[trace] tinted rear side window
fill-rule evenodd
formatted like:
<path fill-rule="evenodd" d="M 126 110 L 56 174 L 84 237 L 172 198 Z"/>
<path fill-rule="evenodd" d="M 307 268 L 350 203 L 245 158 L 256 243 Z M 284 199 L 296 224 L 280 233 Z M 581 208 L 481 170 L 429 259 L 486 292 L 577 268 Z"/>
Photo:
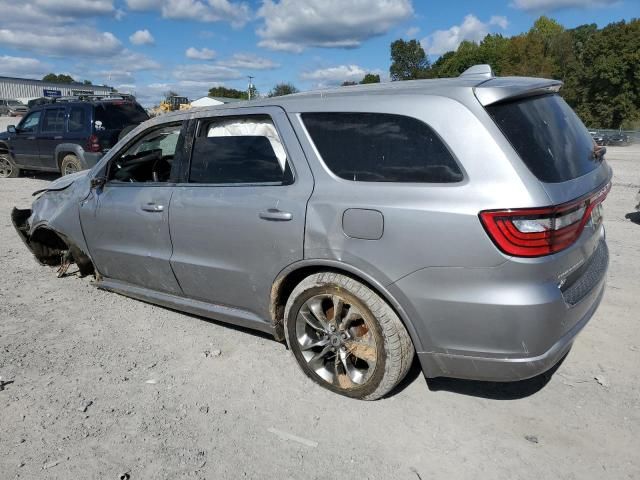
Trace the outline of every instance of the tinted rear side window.
<path fill-rule="evenodd" d="M 414 118 L 399 115 L 372 113 L 308 113 L 302 114 L 303 121 L 326 166 L 338 177 L 352 181 L 373 182 L 398 182 L 449 183 L 458 182 L 463 179 L 463 175 L 452 155 L 437 134 L 426 124 Z"/>
<path fill-rule="evenodd" d="M 559 95 L 547 95 L 488 106 L 487 111 L 508 139 L 523 161 L 535 176 L 542 182 L 554 183 L 567 181 L 588 173 L 596 168 L 600 162 L 594 157 L 594 143 L 589 133 L 578 117 Z"/>
<path fill-rule="evenodd" d="M 133 125 L 141 123 L 145 121 L 149 118 L 146 112 L 139 104 L 130 102 L 122 103 L 106 103 L 95 105 L 95 122 L 102 122 L 98 125 L 103 129 L 110 130 L 120 130 L 129 125 Z"/>

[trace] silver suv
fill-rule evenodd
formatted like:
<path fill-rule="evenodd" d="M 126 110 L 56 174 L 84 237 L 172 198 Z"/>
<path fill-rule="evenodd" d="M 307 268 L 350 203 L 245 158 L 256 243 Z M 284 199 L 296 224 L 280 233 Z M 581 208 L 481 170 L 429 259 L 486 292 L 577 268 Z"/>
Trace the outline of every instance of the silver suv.
<path fill-rule="evenodd" d="M 12 217 L 18 232 L 41 263 L 58 266 L 62 275 L 73 261 L 84 275 L 94 273 L 98 287 L 164 306 L 267 332 L 286 342 L 305 375 L 334 392 L 361 399 L 376 399 L 390 392 L 406 374 L 416 353 L 425 375 L 505 381 L 529 378 L 549 369 L 565 355 L 602 300 L 608 256 L 600 206 L 610 187 L 611 171 L 585 127 L 558 94 L 561 82 L 535 78 L 494 78 L 488 67 L 477 65 L 458 78 L 348 87 L 174 113 L 153 119 L 132 131 L 92 169 L 55 180 L 29 210 L 14 210 Z"/>

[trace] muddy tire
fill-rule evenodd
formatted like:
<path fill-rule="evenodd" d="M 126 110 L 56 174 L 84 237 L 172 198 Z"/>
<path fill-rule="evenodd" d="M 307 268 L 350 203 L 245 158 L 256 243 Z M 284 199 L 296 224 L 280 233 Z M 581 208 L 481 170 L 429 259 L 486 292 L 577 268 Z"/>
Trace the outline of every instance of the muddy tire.
<path fill-rule="evenodd" d="M 9 154 L 0 154 L 0 178 L 15 178 L 19 177 L 21 172 L 19 168 L 15 164 L 11 158 Z"/>
<path fill-rule="evenodd" d="M 81 164 L 79 160 L 76 156 L 72 154 L 67 154 L 63 159 L 60 166 L 60 172 L 63 176 L 71 174 L 80 171 L 84 169 Z"/>
<path fill-rule="evenodd" d="M 393 309 L 376 293 L 365 285 L 347 276 L 330 272 L 324 272 L 309 276 L 295 287 L 288 300 L 285 309 L 285 334 L 290 350 L 304 373 L 318 384 L 336 393 L 357 399 L 370 400 L 378 399 L 389 393 L 407 374 L 414 357 L 414 348 L 405 327 Z"/>

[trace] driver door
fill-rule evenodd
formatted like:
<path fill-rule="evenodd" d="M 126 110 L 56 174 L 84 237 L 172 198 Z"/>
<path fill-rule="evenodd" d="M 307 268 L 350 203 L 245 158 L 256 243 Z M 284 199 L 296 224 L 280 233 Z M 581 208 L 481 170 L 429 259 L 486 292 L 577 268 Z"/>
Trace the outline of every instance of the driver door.
<path fill-rule="evenodd" d="M 16 134 L 11 138 L 10 142 L 12 149 L 12 153 L 16 163 L 20 166 L 29 167 L 40 167 L 39 146 L 37 138 L 40 122 L 42 115 L 42 110 L 37 110 L 30 113 L 21 121 L 16 129 Z"/>
<path fill-rule="evenodd" d="M 96 176 L 105 176 L 106 182 L 103 187 L 93 189 L 88 198 L 81 203 L 80 212 L 82 226 L 88 247 L 97 269 L 104 277 L 153 290 L 174 294 L 182 294 L 169 262 L 172 252 L 168 221 L 169 205 L 175 188 L 170 175 L 172 163 L 180 161 L 183 139 L 183 123 L 174 123 L 154 127 L 144 132 L 126 146 L 109 161 L 103 172 L 98 172 Z"/>

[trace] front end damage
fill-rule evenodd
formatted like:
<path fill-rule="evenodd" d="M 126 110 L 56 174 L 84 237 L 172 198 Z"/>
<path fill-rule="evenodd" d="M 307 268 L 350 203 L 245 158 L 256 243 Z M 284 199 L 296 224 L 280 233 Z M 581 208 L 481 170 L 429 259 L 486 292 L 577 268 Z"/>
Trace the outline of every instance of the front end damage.
<path fill-rule="evenodd" d="M 79 249 L 76 245 L 63 235 L 48 228 L 43 227 L 36 229 L 30 236 L 29 219 L 32 215 L 32 210 L 14 208 L 11 214 L 12 223 L 23 242 L 32 253 L 38 262 L 43 265 L 54 266 L 59 266 L 57 273 L 59 277 L 64 276 L 73 262 L 77 265 L 81 276 L 94 275 L 94 269 L 90 258 Z"/>
<path fill-rule="evenodd" d="M 38 197 L 33 203 L 32 209 L 22 209 L 14 208 L 11 214 L 12 223 L 21 239 L 41 265 L 58 266 L 58 276 L 65 276 L 71 264 L 76 263 L 81 276 L 95 274 L 92 261 L 86 253 L 86 247 L 79 222 L 78 199 L 87 196 L 87 172 L 79 172 L 62 178 L 51 183 L 46 189 L 35 192 Z"/>

